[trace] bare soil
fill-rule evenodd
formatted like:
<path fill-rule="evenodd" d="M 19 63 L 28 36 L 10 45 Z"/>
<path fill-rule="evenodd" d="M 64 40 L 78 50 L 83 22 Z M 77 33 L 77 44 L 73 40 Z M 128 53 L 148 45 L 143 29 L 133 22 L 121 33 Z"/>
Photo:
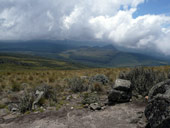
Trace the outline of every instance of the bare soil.
<path fill-rule="evenodd" d="M 116 104 L 118 105 L 111 106 L 107 106 L 105 110 L 97 111 L 91 111 L 87 109 L 74 109 L 72 110 L 65 107 L 64 107 L 57 111 L 48 110 L 44 112 L 40 113 L 33 113 L 27 114 L 17 117 L 13 117 L 4 119 L 1 118 L 0 124 L 0 128 L 136 128 L 138 124 L 131 121 L 138 118 L 138 113 L 143 112 L 145 107 L 145 105 L 133 103 L 131 101 L 130 103 Z"/>

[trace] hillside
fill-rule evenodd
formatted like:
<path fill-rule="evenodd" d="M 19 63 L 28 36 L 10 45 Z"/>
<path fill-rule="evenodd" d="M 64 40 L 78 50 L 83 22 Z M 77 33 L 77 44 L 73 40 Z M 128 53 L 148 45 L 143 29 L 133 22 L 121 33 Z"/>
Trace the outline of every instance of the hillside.
<path fill-rule="evenodd" d="M 14 54 L 0 53 L 0 70 L 11 70 L 28 69 L 78 69 L 88 67 L 83 65 L 73 63 L 71 62 L 62 61 L 50 59 L 45 58 L 31 55 L 23 54 Z"/>
<path fill-rule="evenodd" d="M 115 48 L 114 46 L 110 45 L 106 45 L 104 46 L 99 43 L 94 42 L 94 43 L 90 42 L 76 41 L 68 41 L 70 40 L 62 41 L 50 41 L 46 40 L 44 41 L 29 41 L 21 42 L 23 41 L 17 42 L 0 42 L 0 52 L 5 53 L 13 53 L 43 57 L 59 61 L 65 61 L 73 63 L 72 62 L 80 64 L 87 65 L 91 67 L 122 67 L 141 66 L 139 65 L 147 66 L 168 65 L 169 65 L 169 60 L 156 57 L 153 57 L 146 55 L 138 53 L 134 53 L 121 51 Z"/>
<path fill-rule="evenodd" d="M 70 50 L 65 51 L 59 54 L 61 56 L 66 59 L 85 64 L 92 66 L 103 67 L 124 67 L 139 66 L 143 65 L 144 66 L 150 66 L 163 65 L 167 65 L 170 63 L 167 61 L 163 60 L 149 56 L 141 54 L 136 53 L 124 52 L 118 50 L 113 47 L 114 46 L 109 45 L 108 46 L 98 47 L 82 47 Z"/>

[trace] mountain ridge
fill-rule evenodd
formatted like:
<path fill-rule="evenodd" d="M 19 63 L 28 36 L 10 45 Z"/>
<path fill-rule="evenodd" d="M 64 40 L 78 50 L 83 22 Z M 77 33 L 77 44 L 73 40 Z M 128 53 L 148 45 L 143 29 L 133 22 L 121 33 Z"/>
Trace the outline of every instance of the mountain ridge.
<path fill-rule="evenodd" d="M 88 66 L 93 67 L 121 67 L 142 66 L 149 66 L 166 65 L 170 65 L 169 61 L 161 58 L 154 57 L 139 53 L 134 53 L 121 51 L 117 49 L 117 48 L 110 44 L 104 45 L 102 46 L 95 43 L 92 45 L 80 44 L 80 42 L 76 41 L 77 42 L 67 40 L 65 41 L 53 41 L 49 40 L 51 41 L 44 40 L 46 41 L 37 41 L 15 42 L 11 42 L 5 43 L 0 41 L 0 52 L 3 53 L 14 53 L 21 54 L 30 55 L 48 58 L 49 59 L 53 59 L 63 61 L 71 62 L 88 65 Z"/>

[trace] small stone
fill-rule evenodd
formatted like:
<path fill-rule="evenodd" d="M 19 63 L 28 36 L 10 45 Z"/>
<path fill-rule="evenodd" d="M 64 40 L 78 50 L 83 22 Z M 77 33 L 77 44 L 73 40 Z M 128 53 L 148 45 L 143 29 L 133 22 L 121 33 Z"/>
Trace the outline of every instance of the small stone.
<path fill-rule="evenodd" d="M 18 111 L 18 109 L 16 108 L 12 108 L 11 111 L 14 112 Z"/>
<path fill-rule="evenodd" d="M 97 103 L 91 103 L 93 104 L 89 104 L 91 105 L 89 106 L 91 110 L 101 110 L 101 106 Z"/>
<path fill-rule="evenodd" d="M 100 108 L 103 110 L 107 108 L 104 106 Z"/>
<path fill-rule="evenodd" d="M 71 98 L 70 94 L 69 96 L 67 96 L 66 100 L 70 100 Z"/>

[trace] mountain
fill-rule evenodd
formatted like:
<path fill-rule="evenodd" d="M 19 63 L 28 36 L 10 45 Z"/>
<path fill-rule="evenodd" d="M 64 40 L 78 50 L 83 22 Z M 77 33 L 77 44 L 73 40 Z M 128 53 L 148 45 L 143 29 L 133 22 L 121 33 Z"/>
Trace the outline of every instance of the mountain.
<path fill-rule="evenodd" d="M 97 42 L 92 43 L 94 42 L 87 41 L 87 42 L 83 41 L 61 40 L 37 40 L 33 41 L 14 41 L 16 42 L 8 41 L 1 41 L 0 44 L 0 52 L 3 53 L 11 53 L 28 55 L 35 56 L 43 57 L 57 61 L 76 63 L 84 65 L 87 65 L 91 67 L 127 67 L 143 65 L 147 66 L 166 65 L 170 64 L 168 60 L 163 59 L 151 56 L 138 53 L 124 52 L 117 49 L 112 45 L 101 45 L 102 42 L 97 43 Z"/>
<path fill-rule="evenodd" d="M 149 66 L 163 65 L 167 65 L 170 63 L 167 61 L 163 60 L 149 56 L 141 54 L 136 53 L 132 53 L 124 52 L 117 50 L 112 46 L 108 45 L 109 46 L 99 47 L 82 47 L 77 49 L 69 50 L 63 52 L 58 55 L 62 56 L 64 58 L 69 60 L 69 59 L 73 61 L 82 63 L 87 65 L 101 67 L 120 67 L 142 66 L 140 65 Z"/>

